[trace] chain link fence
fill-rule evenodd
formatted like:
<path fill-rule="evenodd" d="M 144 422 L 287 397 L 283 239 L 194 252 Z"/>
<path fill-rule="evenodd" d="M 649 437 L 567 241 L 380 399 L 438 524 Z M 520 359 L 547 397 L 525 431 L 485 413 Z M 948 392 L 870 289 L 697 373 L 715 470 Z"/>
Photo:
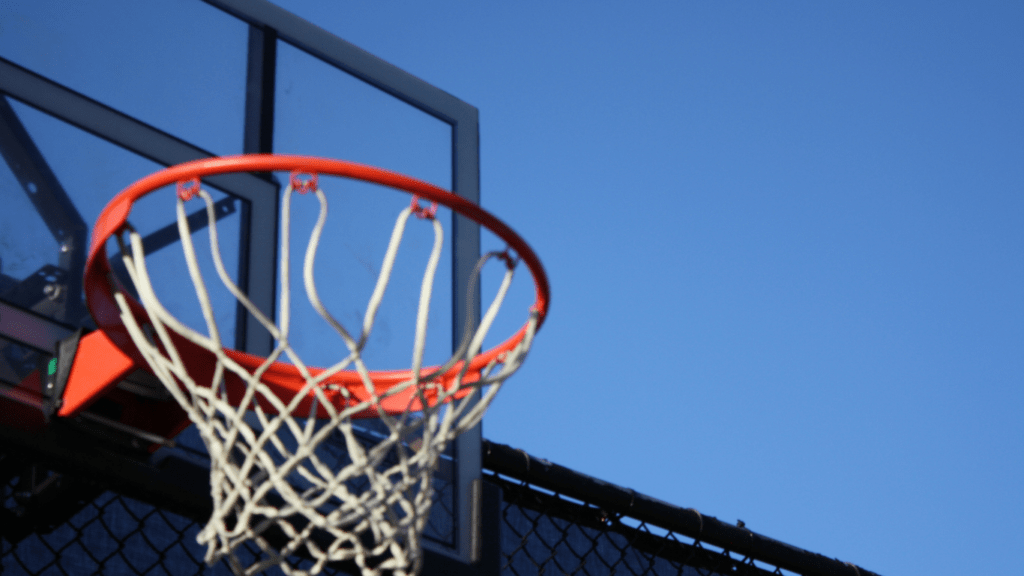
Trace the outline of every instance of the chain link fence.
<path fill-rule="evenodd" d="M 501 444 L 484 442 L 485 479 L 502 489 L 501 532 L 502 574 L 520 576 L 545 574 L 657 576 L 671 575 L 690 576 L 739 575 L 757 576 L 775 574 L 877 576 L 871 571 L 773 540 L 740 526 L 730 525 L 692 509 L 681 508 L 585 475 Z"/>
<path fill-rule="evenodd" d="M 710 576 L 716 574 L 758 575 L 783 574 L 777 567 L 770 571 L 759 569 L 750 557 L 733 558 L 728 552 L 714 551 L 680 535 L 642 522 L 637 523 L 589 504 L 575 501 L 567 496 L 540 492 L 528 486 L 498 479 L 503 488 L 506 500 L 502 512 L 502 573 L 520 576 L 543 574 L 573 574 L 593 576 L 616 574 L 637 576 L 644 575 Z"/>
<path fill-rule="evenodd" d="M 689 576 L 785 574 L 870 576 L 869 571 L 777 542 L 740 527 L 729 526 L 690 509 L 682 509 L 532 457 L 506 446 L 484 442 L 484 481 L 501 490 L 501 502 L 482 513 L 483 522 L 498 526 L 497 569 L 480 566 L 467 567 L 465 574 L 538 575 L 674 575 Z M 0 514 L 0 570 L 5 575 L 74 576 L 92 574 L 112 575 L 230 575 L 232 570 L 223 562 L 208 567 L 203 560 L 205 549 L 195 542 L 203 523 L 199 507 L 180 504 L 160 495 L 154 486 L 109 485 L 109 479 L 87 477 L 63 467 L 44 463 L 23 447 L 0 453 L 0 476 L 3 505 Z M 324 574 L 348 574 L 344 566 L 328 568 Z"/>

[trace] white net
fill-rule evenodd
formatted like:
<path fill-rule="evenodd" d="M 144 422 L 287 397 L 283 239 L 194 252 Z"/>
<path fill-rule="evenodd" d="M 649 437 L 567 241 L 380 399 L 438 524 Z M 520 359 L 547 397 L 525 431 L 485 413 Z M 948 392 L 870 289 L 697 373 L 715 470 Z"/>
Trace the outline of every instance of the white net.
<path fill-rule="evenodd" d="M 519 368 L 531 344 L 539 318 L 532 312 L 521 341 L 477 374 L 468 371 L 469 361 L 476 356 L 511 283 L 515 262 L 506 253 L 485 255 L 478 263 L 471 282 L 475 285 L 485 262 L 494 257 L 506 265 L 500 288 L 477 326 L 471 319 L 457 352 L 442 367 L 423 374 L 423 360 L 432 287 L 444 240 L 443 226 L 414 202 L 399 214 L 359 332 L 350 332 L 325 309 L 314 284 L 314 262 L 327 215 L 327 198 L 314 181 L 308 188 L 320 202 L 320 211 L 305 254 L 303 273 L 306 297 L 319 314 L 343 338 L 347 349 L 337 363 L 321 371 L 307 366 L 289 343 L 290 323 L 289 249 L 292 184 L 284 192 L 282 210 L 279 322 L 268 319 L 233 282 L 221 261 L 213 199 L 197 182 L 177 199 L 177 219 L 184 254 L 208 330 L 204 335 L 179 322 L 158 301 L 146 269 L 142 237 L 129 225 L 125 227 L 131 249 L 119 234 L 124 263 L 147 315 L 137 319 L 124 293 L 115 293 L 123 321 L 145 360 L 197 426 L 210 454 L 213 514 L 197 540 L 208 546 L 206 561 L 211 564 L 225 557 L 236 574 L 255 574 L 277 565 L 287 574 L 317 574 L 328 562 L 353 561 L 365 576 L 381 574 L 414 575 L 422 563 L 420 538 L 429 516 L 433 495 L 431 479 L 448 444 L 461 433 L 477 424 L 504 380 Z M 409 377 L 387 387 L 376 385 L 361 353 L 369 338 L 411 214 L 425 218 L 433 225 L 434 241 L 422 280 Z M 276 345 L 269 357 L 255 369 L 246 368 L 226 352 L 192 242 L 184 201 L 194 195 L 205 201 L 213 262 L 221 282 L 273 336 Z M 173 342 L 179 336 L 213 353 L 217 362 L 211 379 L 191 370 Z M 301 374 L 301 389 L 292 397 L 283 396 L 265 380 L 274 363 L 286 358 Z M 356 418 L 376 411 L 380 434 L 370 443 Z M 320 448 L 330 438 L 343 445 L 344 459 L 328 459 Z M 233 374 L 245 382 L 244 393 L 231 399 L 224 380 Z M 331 378 L 345 369 L 359 374 L 355 386 L 332 383 Z M 395 398 L 406 399 L 404 409 L 394 410 Z M 261 551 L 253 558 L 250 543 Z"/>

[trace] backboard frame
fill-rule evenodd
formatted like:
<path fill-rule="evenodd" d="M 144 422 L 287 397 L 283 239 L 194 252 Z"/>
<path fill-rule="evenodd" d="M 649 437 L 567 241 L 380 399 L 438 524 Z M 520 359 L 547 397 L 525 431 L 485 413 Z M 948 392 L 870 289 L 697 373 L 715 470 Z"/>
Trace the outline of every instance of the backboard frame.
<path fill-rule="evenodd" d="M 475 107 L 265 0 L 203 0 L 207 3 L 249 24 L 243 145 L 245 153 L 273 152 L 274 102 L 277 42 L 283 41 L 451 126 L 452 192 L 479 204 L 479 113 Z M 208 151 L 21 66 L 0 56 L 0 97 L 13 99 L 134 153 L 165 166 L 212 156 Z M 265 311 L 276 311 L 276 267 L 264 264 L 277 261 L 277 228 L 280 187 L 275 183 L 247 173 L 211 179 L 211 184 L 242 200 L 242 233 L 239 280 L 255 304 Z M 461 436 L 455 444 L 455 547 L 435 545 L 430 548 L 469 565 L 479 556 L 479 504 L 482 432 L 479 426 Z M 478 318 L 480 311 L 479 287 L 468 295 L 469 278 L 480 253 L 480 228 L 475 222 L 457 215 L 452 220 L 452 340 L 460 336 L 469 298 Z M 28 333 L 31 347 L 49 352 L 65 333 L 57 323 L 4 302 L 0 316 L 0 336 L 24 342 Z M 246 314 L 238 314 L 235 348 L 266 356 L 273 346 L 271 336 L 255 322 L 246 322 Z"/>

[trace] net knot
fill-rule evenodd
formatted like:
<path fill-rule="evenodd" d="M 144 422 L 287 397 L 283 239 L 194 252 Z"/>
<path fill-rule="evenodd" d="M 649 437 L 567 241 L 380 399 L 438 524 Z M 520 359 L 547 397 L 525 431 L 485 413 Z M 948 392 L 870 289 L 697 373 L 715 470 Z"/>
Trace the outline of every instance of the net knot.
<path fill-rule="evenodd" d="M 290 185 L 294 191 L 303 194 L 316 191 L 318 187 L 318 174 L 310 172 L 296 170 L 291 172 L 290 177 Z"/>
<path fill-rule="evenodd" d="M 429 208 L 422 207 L 419 203 L 419 197 L 414 195 L 412 198 L 410 206 L 413 213 L 420 219 L 428 219 L 432 220 L 435 218 L 438 207 L 437 202 L 432 202 Z"/>
<path fill-rule="evenodd" d="M 196 196 L 200 189 L 200 178 L 196 177 L 195 177 L 177 182 L 177 192 L 178 198 L 184 202 L 186 202 Z"/>

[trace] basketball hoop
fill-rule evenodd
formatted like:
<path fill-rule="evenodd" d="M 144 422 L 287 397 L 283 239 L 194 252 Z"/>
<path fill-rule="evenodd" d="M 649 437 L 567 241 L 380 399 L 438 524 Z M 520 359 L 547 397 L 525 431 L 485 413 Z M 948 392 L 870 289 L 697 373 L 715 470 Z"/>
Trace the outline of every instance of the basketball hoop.
<path fill-rule="evenodd" d="M 211 564 L 225 557 L 237 574 L 255 574 L 276 564 L 289 574 L 317 574 L 327 562 L 353 561 L 365 575 L 417 573 L 421 563 L 420 539 L 432 502 L 431 477 L 448 443 L 477 424 L 504 381 L 520 367 L 548 310 L 549 290 L 545 271 L 531 248 L 504 223 L 467 200 L 429 184 L 388 171 L 337 160 L 268 154 L 215 158 L 186 163 L 157 172 L 125 189 L 106 207 L 96 223 L 86 267 L 85 288 L 88 305 L 103 335 L 138 366 L 145 366 L 157 376 L 198 429 L 210 453 L 213 514 L 197 540 L 207 545 L 206 561 Z M 313 271 L 320 236 L 326 224 L 327 199 L 318 178 L 329 175 L 375 183 L 412 194 L 411 204 L 399 213 L 361 328 L 350 332 L 325 309 L 314 284 Z M 288 171 L 291 175 L 282 202 L 280 318 L 275 323 L 256 307 L 228 275 L 220 256 L 213 199 L 200 185 L 203 178 L 223 173 Z M 439 203 L 483 225 L 508 244 L 505 252 L 485 254 L 476 265 L 469 289 L 472 294 L 484 265 L 493 259 L 504 266 L 502 283 L 479 323 L 470 314 L 459 347 L 447 362 L 438 366 L 422 366 L 431 293 L 443 242 L 443 228 L 434 216 Z M 411 215 L 430 223 L 435 238 L 422 281 L 410 369 L 370 371 L 362 355 L 392 273 L 396 255 Z M 207 326 L 206 335 L 180 323 L 157 299 L 146 266 L 142 238 L 126 220 L 136 200 L 169 185 L 177 185 L 177 220 L 184 255 Z M 346 349 L 333 366 L 308 367 L 289 343 L 291 290 L 289 274 L 291 206 L 295 192 L 317 198 L 321 209 L 303 261 L 304 288 L 309 302 L 343 339 Z M 276 346 L 266 359 L 225 347 L 196 255 L 184 204 L 195 199 L 206 204 L 210 245 L 218 278 L 244 308 L 272 334 Z M 537 294 L 523 327 L 499 345 L 482 351 L 484 340 L 507 293 L 516 267 L 521 260 L 530 270 Z M 105 247 L 111 236 L 120 244 L 123 261 L 139 298 L 135 300 L 113 276 Z M 344 436 L 348 463 L 332 469 L 315 450 L 332 433 Z M 386 431 L 370 446 L 352 430 L 355 419 L 377 417 Z M 238 549 L 250 542 L 262 551 L 252 563 L 240 559 Z M 312 566 L 299 571 L 285 560 L 298 553 L 312 560 Z"/>

